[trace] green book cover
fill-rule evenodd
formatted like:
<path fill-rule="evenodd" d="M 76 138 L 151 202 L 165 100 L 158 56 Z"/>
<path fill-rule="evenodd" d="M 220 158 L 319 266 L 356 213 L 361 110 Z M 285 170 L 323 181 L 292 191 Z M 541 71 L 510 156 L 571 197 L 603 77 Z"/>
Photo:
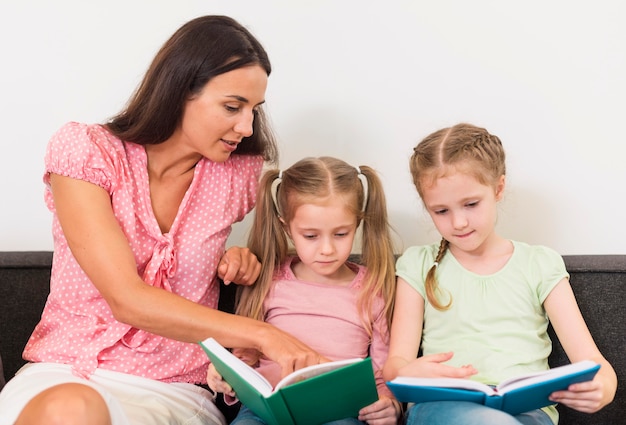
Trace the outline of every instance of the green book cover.
<path fill-rule="evenodd" d="M 517 377 L 506 380 L 494 387 L 467 379 L 398 377 L 386 383 L 399 401 L 417 403 L 431 401 L 468 401 L 483 404 L 506 412 L 513 415 L 544 407 L 555 403 L 548 399 L 553 392 L 566 389 L 570 384 L 592 380 L 601 366 L 591 361 L 579 362 Z"/>
<path fill-rule="evenodd" d="M 376 401 L 378 397 L 371 359 L 351 359 L 319 364 L 298 370 L 282 379 L 275 388 L 258 372 L 238 358 L 211 337 L 199 343 L 217 370 L 233 389 L 240 401 L 270 425 L 316 425 L 348 417 L 356 417 L 360 409 Z"/>

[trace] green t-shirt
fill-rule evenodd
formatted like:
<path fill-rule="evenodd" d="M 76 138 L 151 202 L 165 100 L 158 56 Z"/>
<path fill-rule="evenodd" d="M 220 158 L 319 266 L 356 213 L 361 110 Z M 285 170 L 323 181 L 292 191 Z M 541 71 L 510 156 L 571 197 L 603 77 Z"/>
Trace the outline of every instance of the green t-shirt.
<path fill-rule="evenodd" d="M 562 257 L 550 248 L 513 241 L 514 251 L 506 265 L 496 273 L 489 275 L 478 275 L 463 268 L 448 250 L 437 268 L 437 276 L 440 303 L 446 305 L 451 296 L 452 304 L 449 310 L 440 311 L 431 306 L 425 294 L 424 281 L 427 273 L 434 262 L 439 245 L 417 246 L 407 249 L 397 262 L 396 274 L 418 291 L 425 301 L 425 311 L 421 347 L 424 354 L 432 354 L 452 351 L 454 355 L 447 364 L 458 367 L 470 364 L 479 371 L 472 379 L 494 386 L 505 379 L 523 374 L 549 369 L 548 358 L 552 348 L 551 341 L 547 333 L 548 319 L 542 303 L 555 286 L 564 278 L 569 278 Z M 547 413 L 555 420 L 557 411 L 552 408 Z"/>

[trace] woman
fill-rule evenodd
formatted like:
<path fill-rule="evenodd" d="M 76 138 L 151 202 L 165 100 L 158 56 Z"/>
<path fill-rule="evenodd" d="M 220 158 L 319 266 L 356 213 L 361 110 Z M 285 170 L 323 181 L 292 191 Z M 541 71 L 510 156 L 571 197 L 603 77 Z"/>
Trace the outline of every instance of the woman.
<path fill-rule="evenodd" d="M 71 423 L 96 424 L 225 423 L 207 391 L 193 384 L 206 381 L 207 359 L 197 342 L 211 336 L 227 347 L 254 347 L 281 365 L 283 373 L 320 361 L 320 356 L 292 337 L 265 323 L 216 310 L 219 293 L 218 276 L 226 283 L 252 284 L 260 273 L 260 263 L 247 249 L 235 247 L 223 252 L 232 225 L 252 209 L 262 162 L 276 160 L 276 146 L 261 109 L 271 68 L 265 50 L 248 31 L 230 17 L 205 16 L 186 23 L 163 45 L 125 109 L 104 125 L 66 124 L 50 139 L 45 162 L 46 202 L 53 215 L 54 255 L 50 295 L 41 319 L 25 349 L 24 358 L 30 362 L 11 380 L 0 395 L 1 424 Z"/>

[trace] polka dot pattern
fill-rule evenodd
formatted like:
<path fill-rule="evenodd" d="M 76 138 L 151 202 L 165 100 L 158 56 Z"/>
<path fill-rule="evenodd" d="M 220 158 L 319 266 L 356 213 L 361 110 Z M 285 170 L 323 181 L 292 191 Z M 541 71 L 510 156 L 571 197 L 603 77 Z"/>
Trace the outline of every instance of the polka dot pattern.
<path fill-rule="evenodd" d="M 114 213 L 134 253 L 138 272 L 146 283 L 180 295 L 197 303 L 216 309 L 219 295 L 216 270 L 233 223 L 240 221 L 254 206 L 256 191 L 263 161 L 260 157 L 234 155 L 223 164 L 204 159 L 197 164 L 192 182 L 182 202 L 170 232 L 162 235 L 152 209 L 149 193 L 146 152 L 143 146 L 122 142 L 100 125 L 89 125 L 71 122 L 63 126 L 51 139 L 46 152 L 44 181 L 49 187 L 49 172 L 87 181 L 102 187 L 110 194 Z M 70 251 L 58 221 L 51 192 L 48 188 L 45 192 L 45 201 L 53 216 L 54 254 L 50 293 L 42 317 L 24 351 L 25 360 L 39 362 L 55 362 L 72 364 L 76 373 L 88 377 L 97 367 L 168 382 L 206 382 L 207 357 L 198 345 L 175 341 L 128 326 L 115 320 L 107 304 L 79 266 Z"/>

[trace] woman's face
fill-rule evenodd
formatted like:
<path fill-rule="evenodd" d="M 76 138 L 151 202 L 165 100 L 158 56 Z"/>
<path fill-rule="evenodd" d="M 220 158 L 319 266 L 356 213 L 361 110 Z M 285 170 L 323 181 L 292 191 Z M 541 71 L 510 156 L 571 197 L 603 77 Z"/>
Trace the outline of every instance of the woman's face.
<path fill-rule="evenodd" d="M 225 162 L 244 137 L 251 136 L 253 131 L 254 110 L 264 103 L 268 77 L 264 69 L 256 64 L 230 71 L 212 78 L 199 93 L 188 100 L 185 107 L 181 124 L 174 136 L 180 137 L 180 141 L 190 149 L 215 162 Z"/>

